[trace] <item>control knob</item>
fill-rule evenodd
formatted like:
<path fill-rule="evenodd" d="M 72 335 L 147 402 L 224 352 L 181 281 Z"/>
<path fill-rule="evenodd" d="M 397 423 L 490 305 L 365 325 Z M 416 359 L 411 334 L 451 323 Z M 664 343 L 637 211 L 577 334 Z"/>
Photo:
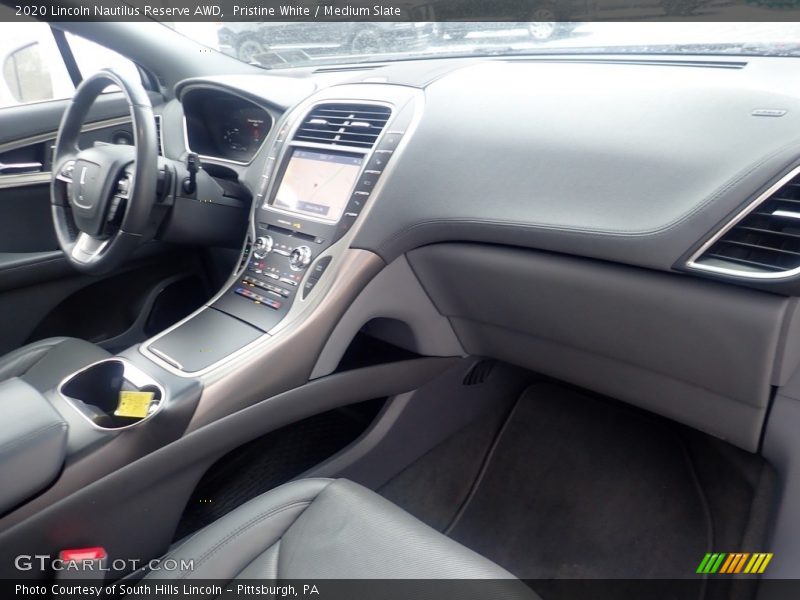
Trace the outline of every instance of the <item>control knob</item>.
<path fill-rule="evenodd" d="M 307 246 L 300 246 L 293 249 L 289 257 L 290 267 L 296 271 L 300 271 L 308 267 L 312 259 L 312 250 Z"/>
<path fill-rule="evenodd" d="M 264 258 L 273 250 L 274 242 L 271 236 L 267 235 L 256 239 L 253 249 L 253 256 L 259 260 Z"/>

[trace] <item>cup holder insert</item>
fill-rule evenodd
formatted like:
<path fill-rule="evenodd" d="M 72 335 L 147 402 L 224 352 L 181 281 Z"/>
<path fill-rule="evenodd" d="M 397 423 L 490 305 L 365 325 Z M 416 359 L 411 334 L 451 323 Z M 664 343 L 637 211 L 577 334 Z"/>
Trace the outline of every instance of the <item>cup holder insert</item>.
<path fill-rule="evenodd" d="M 120 429 L 135 425 L 149 418 L 158 411 L 164 398 L 164 390 L 155 380 L 127 362 L 119 359 L 109 359 L 94 364 L 74 374 L 61 384 L 59 391 L 68 402 L 96 426 L 103 429 Z M 120 404 L 121 391 L 136 392 L 149 392 L 153 394 L 152 400 L 145 416 L 137 417 L 119 416 L 114 414 Z"/>

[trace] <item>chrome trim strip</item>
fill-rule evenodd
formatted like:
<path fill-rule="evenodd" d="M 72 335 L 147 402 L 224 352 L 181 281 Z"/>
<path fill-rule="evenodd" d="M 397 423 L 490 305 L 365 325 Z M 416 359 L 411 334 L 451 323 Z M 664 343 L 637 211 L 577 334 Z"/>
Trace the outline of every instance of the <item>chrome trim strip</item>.
<path fill-rule="evenodd" d="M 45 184 L 49 184 L 53 173 L 49 172 L 44 172 L 28 173 L 13 175 L 0 176 L 0 189 L 6 189 L 30 185 Z"/>
<path fill-rule="evenodd" d="M 150 351 L 157 355 L 180 370 L 185 371 L 184 367 L 181 363 L 165 353 L 155 348 L 151 348 Z"/>
<path fill-rule="evenodd" d="M 149 420 L 159 412 L 167 402 L 166 390 L 157 380 L 134 365 L 129 361 L 120 357 L 112 357 L 95 362 L 65 377 L 59 384 L 57 388 L 58 395 L 74 410 L 80 415 L 96 430 L 106 432 L 118 432 L 133 428 Z M 75 404 L 75 400 L 82 401 L 66 395 L 63 391 L 63 387 L 72 379 L 98 365 L 106 362 L 117 362 L 123 364 L 123 377 L 138 386 L 151 385 L 159 390 L 161 398 L 154 410 L 141 420 L 126 426 L 115 428 L 102 427 L 93 421 Z M 136 380 L 141 382 L 145 385 L 140 385 Z"/>
<path fill-rule="evenodd" d="M 350 243 L 360 229 L 398 163 L 397 159 L 404 151 L 420 122 L 424 111 L 424 92 L 415 89 L 402 104 L 396 106 L 388 102 L 366 100 L 356 97 L 343 98 L 336 96 L 319 98 L 319 93 L 313 99 L 304 101 L 284 116 L 283 122 L 276 122 L 273 131 L 280 132 L 283 127 L 290 123 L 291 135 L 287 133 L 285 140 L 289 142 L 300 123 L 296 117 L 304 115 L 316 104 L 335 102 L 357 102 L 367 104 L 384 104 L 393 108 L 393 116 L 398 116 L 408 103 L 415 103 L 415 113 L 399 145 L 392 153 L 395 160 L 391 160 L 362 211 L 360 217 L 347 234 L 314 260 L 332 255 L 331 266 L 327 269 L 312 293 L 305 300 L 298 294 L 288 312 L 280 323 L 274 328 L 242 348 L 200 371 L 190 372 L 179 370 L 153 352 L 150 345 L 184 324 L 211 306 L 220 299 L 245 271 L 250 256 L 244 256 L 244 249 L 250 239 L 256 239 L 255 215 L 271 191 L 275 181 L 269 181 L 264 190 L 253 202 L 250 221 L 250 232 L 243 243 L 241 267 L 237 268 L 215 296 L 202 307 L 174 325 L 139 345 L 140 353 L 174 375 L 185 378 L 204 377 L 232 363 L 238 358 L 256 350 L 258 346 L 277 344 L 289 328 L 297 326 L 321 304 L 335 281 L 339 269 L 337 264 L 350 248 Z M 271 176 L 292 144 L 284 143 L 279 156 L 268 169 L 272 169 Z M 390 121 L 380 136 L 394 130 L 389 128 Z M 340 93 L 338 89 L 330 88 L 320 93 L 335 92 Z M 370 156 L 380 144 L 380 138 L 370 152 Z M 354 87 L 368 84 L 349 84 Z M 298 286 L 302 289 L 305 279 Z M 369 161 L 368 157 L 364 164 L 364 168 Z"/>
<path fill-rule="evenodd" d="M 1 174 L 8 170 L 12 171 L 16 171 L 18 170 L 24 173 L 37 172 L 41 172 L 42 164 L 41 162 L 7 163 L 9 164 L 0 162 L 0 174 Z"/>
<path fill-rule="evenodd" d="M 0 175 L 0 189 L 6 189 L 30 185 L 49 183 L 52 177 L 52 171 L 44 172 Z M 9 142 L 0 145 L 0 153 L 5 152 L 39 143 L 56 139 L 58 132 L 56 131 Z M 109 120 L 91 122 L 83 126 L 82 132 L 86 132 L 110 128 L 131 123 L 130 116 L 108 119 Z"/>
<path fill-rule="evenodd" d="M 797 176 L 800 172 L 800 166 L 793 169 L 765 191 L 743 209 L 721 229 L 701 246 L 689 259 L 685 265 L 689 269 L 734 277 L 750 279 L 756 279 L 777 280 L 790 278 L 800 274 L 800 267 L 780 272 L 766 272 L 750 271 L 725 267 L 697 263 L 704 253 L 759 205 L 765 202 L 781 188 Z"/>
<path fill-rule="evenodd" d="M 55 131 L 39 134 L 18 140 L 11 141 L 0 145 L 0 153 L 1 153 L 50 140 L 55 141 L 59 131 Z M 81 131 L 86 132 L 109 128 L 125 124 L 131 123 L 131 116 L 125 116 L 112 119 L 87 123 L 82 127 Z"/>
<path fill-rule="evenodd" d="M 789 218 L 796 219 L 800 219 L 800 212 L 787 211 L 783 210 L 777 210 L 772 213 L 773 216 Z"/>

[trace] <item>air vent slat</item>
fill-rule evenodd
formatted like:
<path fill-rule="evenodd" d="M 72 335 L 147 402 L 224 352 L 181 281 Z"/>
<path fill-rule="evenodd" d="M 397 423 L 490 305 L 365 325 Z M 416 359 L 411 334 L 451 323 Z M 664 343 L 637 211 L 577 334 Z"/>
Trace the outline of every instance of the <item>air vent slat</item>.
<path fill-rule="evenodd" d="M 332 113 L 336 115 L 347 115 L 352 113 L 353 111 L 344 109 L 328 108 L 323 107 L 315 110 L 315 113 Z M 386 114 L 386 111 L 380 110 L 370 110 L 360 109 L 357 111 L 359 115 L 373 115 L 382 116 Z"/>
<path fill-rule="evenodd" d="M 769 219 L 776 220 L 787 220 L 790 222 L 798 223 L 798 218 L 793 216 L 791 211 L 776 212 L 772 211 L 767 212 L 763 211 L 753 212 L 753 215 Z"/>
<path fill-rule="evenodd" d="M 723 244 L 733 245 L 744 248 L 750 248 L 766 252 L 775 252 L 800 257 L 800 252 L 791 251 L 771 246 L 766 246 L 755 244 L 726 239 L 719 242 Z"/>
<path fill-rule="evenodd" d="M 733 257 L 716 254 L 710 253 L 712 254 L 703 255 L 709 258 L 714 258 L 720 260 L 728 261 L 765 269 L 772 271 L 779 271 L 783 270 L 778 267 L 764 263 Z"/>
<path fill-rule="evenodd" d="M 691 264 L 696 267 L 722 270 L 733 275 L 749 277 L 757 276 L 770 277 L 788 276 L 800 272 L 800 174 L 795 173 L 789 177 L 776 189 L 755 201 L 746 214 L 742 215 L 698 257 Z M 722 267 L 720 261 L 727 263 Z"/>
<path fill-rule="evenodd" d="M 391 108 L 382 106 L 363 104 L 325 104 L 313 108 L 307 115 L 295 133 L 294 140 L 338 146 L 348 146 L 368 149 L 373 147 L 386 126 L 391 115 Z"/>
<path fill-rule="evenodd" d="M 759 234 L 776 236 L 781 238 L 796 239 L 800 244 L 800 233 L 790 233 L 782 231 L 775 231 L 761 228 L 757 227 L 745 226 L 741 226 L 737 229 L 745 231 Z"/>
<path fill-rule="evenodd" d="M 307 128 L 304 131 L 312 133 L 327 134 L 328 130 L 325 129 Z M 357 136 L 367 138 L 372 138 L 376 136 L 373 134 L 367 134 L 355 132 L 352 132 L 347 135 Z"/>
<path fill-rule="evenodd" d="M 771 201 L 776 202 L 780 202 L 796 204 L 800 205 L 800 200 L 796 199 L 784 198 L 776 197 L 771 199 Z"/>

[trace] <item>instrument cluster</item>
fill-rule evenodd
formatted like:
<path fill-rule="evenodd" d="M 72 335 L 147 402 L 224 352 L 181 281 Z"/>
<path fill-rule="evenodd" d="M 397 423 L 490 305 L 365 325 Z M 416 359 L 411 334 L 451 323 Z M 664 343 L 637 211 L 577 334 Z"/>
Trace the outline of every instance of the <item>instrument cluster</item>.
<path fill-rule="evenodd" d="M 187 145 L 190 150 L 205 157 L 246 164 L 250 162 L 265 140 L 273 124 L 272 118 L 266 110 L 251 102 L 240 97 L 223 91 L 204 88 L 197 88 L 186 92 L 182 100 L 184 109 Z"/>

